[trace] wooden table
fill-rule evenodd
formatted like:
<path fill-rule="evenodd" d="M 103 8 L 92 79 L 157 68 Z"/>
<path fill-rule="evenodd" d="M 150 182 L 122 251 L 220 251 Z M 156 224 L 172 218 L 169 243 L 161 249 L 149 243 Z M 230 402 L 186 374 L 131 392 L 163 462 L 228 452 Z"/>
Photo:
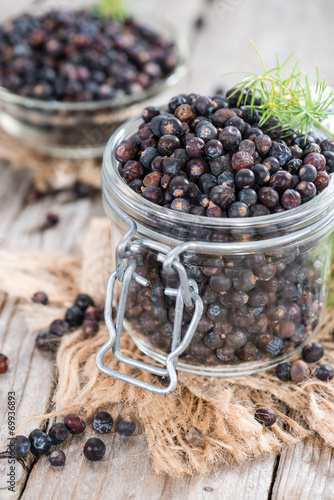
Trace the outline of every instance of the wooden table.
<path fill-rule="evenodd" d="M 114 434 L 110 439 L 106 459 L 98 463 L 88 463 L 82 456 L 82 439 L 69 440 L 66 446 L 67 464 L 62 471 L 52 469 L 46 460 L 31 463 L 27 475 L 18 464 L 16 493 L 0 488 L 0 500 L 21 498 L 25 500 L 40 499 L 74 499 L 87 500 L 110 498 L 114 500 L 197 499 L 252 500 L 275 499 L 332 500 L 334 496 L 334 461 L 332 449 L 307 440 L 284 451 L 281 455 L 232 467 L 223 467 L 211 477 L 195 477 L 176 480 L 154 474 L 149 459 L 145 436 L 141 435 L 125 440 Z M 313 75 L 314 64 L 318 62 L 321 74 L 325 73 L 329 84 L 334 84 L 333 50 L 334 35 L 333 24 L 334 4 L 329 0 L 283 2 L 279 0 L 211 0 L 140 0 L 132 3 L 135 10 L 151 17 L 156 14 L 177 26 L 190 43 L 189 72 L 187 79 L 168 95 L 184 91 L 211 93 L 218 87 L 228 87 L 233 81 L 233 77 L 223 78 L 223 74 L 235 70 L 258 70 L 259 64 L 249 41 L 250 37 L 256 42 L 269 64 L 273 63 L 275 49 L 284 58 L 293 50 L 303 56 L 302 68 Z M 29 172 L 25 170 L 15 171 L 2 164 L 0 188 L 0 241 L 2 248 L 12 251 L 59 251 L 77 253 L 91 216 L 103 214 L 100 197 L 75 201 L 63 193 L 28 205 L 23 204 L 30 180 Z M 0 351 L 6 353 L 11 361 L 10 369 L 5 376 L 1 376 L 0 421 L 0 443 L 7 443 L 7 391 L 14 390 L 16 395 L 17 428 L 32 415 L 45 411 L 54 389 L 54 369 L 51 362 L 34 349 L 34 333 L 28 332 L 23 320 L 17 313 L 15 301 L 0 296 Z M 57 227 L 43 233 L 37 229 L 43 221 L 46 213 L 52 210 L 60 214 L 61 221 Z M 15 13 L 28 4 L 27 0 L 20 0 L 0 7 L 1 18 Z M 4 463 L 0 462 L 0 486 L 4 486 Z M 195 29 L 195 22 L 200 16 L 203 22 L 203 29 Z M 156 104 L 168 100 L 166 95 L 155 99 Z M 53 5 L 64 5 L 64 0 L 54 0 Z M 35 426 L 32 422 L 24 431 L 28 432 Z"/>

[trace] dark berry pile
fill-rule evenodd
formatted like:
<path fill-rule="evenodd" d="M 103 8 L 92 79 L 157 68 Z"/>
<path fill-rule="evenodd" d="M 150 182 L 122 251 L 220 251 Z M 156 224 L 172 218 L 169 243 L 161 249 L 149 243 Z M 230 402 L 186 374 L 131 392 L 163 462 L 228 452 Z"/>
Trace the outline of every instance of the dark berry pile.
<path fill-rule="evenodd" d="M 52 322 L 47 330 L 40 332 L 36 338 L 36 347 L 42 351 L 55 352 L 60 344 L 61 337 L 69 333 L 75 329 L 81 326 L 82 332 L 86 338 L 94 336 L 99 330 L 99 322 L 104 318 L 104 306 L 95 306 L 94 300 L 88 294 L 79 294 L 76 298 L 73 306 L 66 311 L 64 319 L 57 319 Z M 43 292 L 36 292 L 33 296 L 32 300 L 45 305 L 48 301 L 47 295 Z"/>
<path fill-rule="evenodd" d="M 118 98 L 128 94 L 137 94 L 156 85 L 174 69 L 178 62 L 178 52 L 174 43 L 158 33 L 130 18 L 123 23 L 99 17 L 89 11 L 82 10 L 73 12 L 53 11 L 38 17 L 25 14 L 0 26 L 0 85 L 20 95 L 46 100 L 55 100 L 67 102 L 77 102 Z"/>
<path fill-rule="evenodd" d="M 146 200 L 178 212 L 210 217 L 248 218 L 267 215 L 293 209 L 310 200 L 328 186 L 334 167 L 334 142 L 328 139 L 321 142 L 312 132 L 306 137 L 291 131 L 283 131 L 279 124 L 271 121 L 259 128 L 260 115 L 256 110 L 250 111 L 243 97 L 238 108 L 238 96 L 233 96 L 230 90 L 226 96 L 216 95 L 211 98 L 195 94 L 175 96 L 169 103 L 167 113 L 153 107 L 144 108 L 138 134 L 117 146 L 113 154 L 120 163 L 119 172 L 124 182 Z M 180 256 L 188 277 L 196 281 L 204 306 L 204 311 L 190 345 L 182 356 L 187 363 L 211 365 L 231 364 L 275 358 L 307 341 L 318 324 L 326 287 L 324 280 L 326 270 L 325 255 L 314 250 L 314 242 L 303 245 L 295 245 L 272 251 L 246 255 L 223 256 L 186 252 Z M 165 294 L 165 287 L 179 288 L 179 280 L 177 272 L 165 272 L 155 253 L 143 250 L 136 257 L 138 263 L 137 272 L 149 279 L 149 287 L 143 287 L 135 282 L 131 284 L 126 315 L 133 331 L 143 336 L 157 349 L 168 352 L 171 346 L 176 301 Z M 276 235 L 274 226 L 264 226 L 256 230 L 241 228 L 218 231 L 197 227 L 195 218 L 193 227 L 179 228 L 166 224 L 166 231 L 185 240 L 202 240 L 219 242 L 261 240 L 271 231 Z M 184 307 L 181 336 L 184 335 L 192 318 L 194 307 Z"/>
<path fill-rule="evenodd" d="M 10 456 L 19 460 L 31 452 L 37 457 L 44 455 L 48 455 L 50 464 L 54 466 L 64 466 L 66 461 L 66 456 L 63 451 L 58 449 L 58 446 L 65 441 L 70 433 L 74 435 L 83 433 L 86 428 L 86 423 L 78 415 L 70 414 L 65 417 L 64 423 L 59 422 L 52 425 L 47 433 L 35 428 L 30 434 L 28 438 L 22 435 L 18 435 L 10 441 L 6 452 L 1 453 L 2 457 L 6 453 Z M 86 458 L 91 461 L 99 461 L 104 457 L 106 450 L 106 445 L 100 438 L 89 438 L 83 448 L 83 453 Z M 108 412 L 100 411 L 93 416 L 92 423 L 92 428 L 101 434 L 111 433 L 114 423 L 113 417 Z M 116 427 L 116 431 L 119 435 L 126 436 L 130 436 L 136 431 L 136 424 L 128 417 L 119 420 Z M 51 451 L 52 446 L 56 448 Z"/>
<path fill-rule="evenodd" d="M 306 138 L 291 131 L 286 135 L 278 125 L 271 122 L 259 127 L 260 114 L 256 110 L 252 112 L 245 106 L 236 107 L 237 99 L 216 95 L 211 98 L 195 94 L 175 96 L 169 103 L 167 113 L 151 106 L 145 109 L 142 116 L 143 120 L 137 135 L 119 145 L 115 151 L 116 158 L 120 163 L 120 175 L 130 188 L 147 200 L 175 211 L 210 217 L 255 217 L 292 209 L 310 200 L 329 185 L 329 173 L 334 172 L 334 143 L 329 140 L 320 141 L 312 132 Z"/>
<path fill-rule="evenodd" d="M 277 357 L 307 341 L 318 324 L 324 301 L 325 285 L 323 281 L 323 270 L 325 265 L 308 251 L 298 255 L 297 250 L 281 250 L 274 261 L 263 253 L 253 255 L 224 257 L 203 255 L 195 252 L 184 253 L 181 257 L 181 261 L 185 267 L 188 277 L 196 281 L 204 306 L 203 314 L 189 346 L 181 357 L 183 361 L 194 365 L 201 364 L 214 366 L 220 364 L 237 364 L 247 361 L 259 361 Z M 135 271 L 149 280 L 149 285 L 145 288 L 133 280 L 130 285 L 125 318 L 130 324 L 132 331 L 144 337 L 152 345 L 160 351 L 169 352 L 172 342 L 175 313 L 175 298 L 165 295 L 165 288 L 179 288 L 179 278 L 177 273 L 164 271 L 154 252 L 143 250 L 134 256 L 138 263 Z M 185 306 L 183 313 L 181 337 L 185 334 L 192 318 L 195 306 Z"/>

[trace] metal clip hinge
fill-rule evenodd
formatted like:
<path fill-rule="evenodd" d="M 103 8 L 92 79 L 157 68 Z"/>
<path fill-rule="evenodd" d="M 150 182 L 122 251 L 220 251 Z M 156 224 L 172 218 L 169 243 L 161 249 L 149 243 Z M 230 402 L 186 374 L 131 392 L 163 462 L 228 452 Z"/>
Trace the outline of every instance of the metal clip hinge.
<path fill-rule="evenodd" d="M 196 306 L 192 319 L 181 342 L 182 317 L 185 302 L 184 297 L 184 284 L 181 283 L 178 289 L 166 288 L 165 293 L 176 297 L 175 314 L 171 351 L 167 356 L 165 369 L 123 355 L 120 350 L 120 341 L 131 279 L 134 279 L 143 286 L 147 286 L 149 282 L 135 272 L 137 264 L 136 259 L 130 259 L 127 266 L 124 270 L 122 284 L 115 322 L 113 324 L 112 310 L 115 286 L 117 279 L 117 270 L 113 272 L 108 280 L 105 307 L 105 320 L 109 335 L 109 341 L 101 347 L 96 356 L 96 363 L 99 370 L 106 375 L 160 395 L 167 395 L 174 391 L 177 385 L 177 378 L 176 367 L 178 358 L 185 350 L 189 346 L 203 312 L 203 303 L 198 294 L 198 287 L 194 280 L 186 280 L 190 291 L 190 302 Z M 119 361 L 128 365 L 148 372 L 155 375 L 168 378 L 169 382 L 168 387 L 162 387 L 144 381 L 107 367 L 103 361 L 103 356 L 112 348 L 115 358 Z M 174 263 L 174 267 L 180 270 L 179 265 Z M 146 240 L 144 246 L 150 246 Z"/>

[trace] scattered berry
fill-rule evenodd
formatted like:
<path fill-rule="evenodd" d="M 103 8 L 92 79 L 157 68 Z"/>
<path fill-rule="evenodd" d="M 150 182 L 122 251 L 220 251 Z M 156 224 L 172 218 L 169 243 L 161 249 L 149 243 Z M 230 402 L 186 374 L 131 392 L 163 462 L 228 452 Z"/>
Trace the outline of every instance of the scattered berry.
<path fill-rule="evenodd" d="M 95 309 L 95 319 L 98 321 L 103 321 L 104 319 L 104 305 L 100 306 L 97 306 Z"/>
<path fill-rule="evenodd" d="M 313 343 L 308 344 L 303 348 L 302 352 L 302 356 L 304 360 L 308 363 L 313 363 L 321 359 L 324 354 L 324 349 L 322 345 L 319 343 L 315 342 Z"/>
<path fill-rule="evenodd" d="M 66 439 L 68 435 L 68 429 L 65 424 L 61 423 L 54 423 L 56 424 L 52 425 L 48 432 L 49 435 L 52 441 L 52 444 L 55 445 L 59 444 L 66 440 Z"/>
<path fill-rule="evenodd" d="M 277 419 L 277 416 L 274 410 L 267 408 L 260 408 L 258 409 L 257 409 L 254 416 L 257 421 L 263 425 L 267 427 L 274 425 Z"/>
<path fill-rule="evenodd" d="M 10 441 L 10 450 L 12 450 L 12 447 L 15 447 L 15 457 L 16 459 L 21 458 L 27 455 L 31 448 L 31 443 L 29 439 L 25 436 L 21 435 L 18 435 Z"/>
<path fill-rule="evenodd" d="M 96 413 L 93 417 L 92 421 L 92 425 L 93 429 L 102 434 L 104 434 L 110 432 L 113 426 L 114 422 L 112 417 L 109 413 L 102 411 Z"/>
<path fill-rule="evenodd" d="M 328 381 L 332 380 L 334 377 L 334 371 L 332 367 L 330 365 L 326 364 L 322 364 L 317 367 L 315 371 L 315 375 L 319 380 L 327 382 Z"/>
<path fill-rule="evenodd" d="M 49 331 L 57 335 L 62 336 L 70 332 L 70 324 L 66 321 L 59 319 L 55 319 L 50 325 Z"/>
<path fill-rule="evenodd" d="M 117 424 L 116 429 L 116 430 L 120 435 L 125 436 L 130 436 L 135 432 L 136 428 L 136 424 L 128 417 L 121 419 Z"/>
<path fill-rule="evenodd" d="M 291 373 L 290 375 L 291 369 L 291 363 L 282 363 L 276 366 L 276 376 L 281 380 L 285 382 L 291 380 Z"/>
<path fill-rule="evenodd" d="M 90 196 L 92 189 L 89 185 L 79 182 L 77 182 L 75 186 L 75 192 L 77 199 L 82 199 L 87 198 Z"/>
<path fill-rule="evenodd" d="M 91 306 L 88 306 L 85 312 L 84 318 L 84 322 L 87 318 L 88 319 L 91 321 L 98 321 L 97 318 L 96 308 Z"/>
<path fill-rule="evenodd" d="M 101 460 L 104 456 L 106 451 L 106 447 L 104 443 L 100 439 L 96 438 L 92 438 L 88 439 L 84 446 L 84 450 L 83 451 L 84 455 L 88 460 L 93 461 L 97 461 Z"/>
<path fill-rule="evenodd" d="M 82 327 L 82 331 L 85 336 L 90 337 L 95 336 L 99 329 L 99 325 L 98 322 L 93 320 L 85 319 L 83 322 Z"/>
<path fill-rule="evenodd" d="M 168 377 L 162 376 L 158 376 L 159 383 L 164 387 L 168 387 L 170 383 L 170 381 Z"/>
<path fill-rule="evenodd" d="M 58 334 L 53 333 L 49 331 L 41 331 L 36 337 L 35 342 L 36 346 L 40 351 L 49 352 L 56 352 L 57 349 L 59 345 L 60 339 Z"/>
<path fill-rule="evenodd" d="M 78 416 L 74 414 L 70 414 L 66 416 L 65 420 L 65 424 L 68 430 L 73 434 L 79 434 L 85 431 L 86 425 L 84 421 Z"/>
<path fill-rule="evenodd" d="M 39 429 L 35 429 L 30 433 L 29 438 L 29 439 L 31 443 L 31 452 L 36 455 L 38 456 L 46 454 L 50 451 L 52 444 L 51 438 L 45 433 Z"/>
<path fill-rule="evenodd" d="M 48 297 L 46 293 L 41 291 L 34 293 L 34 294 L 32 298 L 33 302 L 43 304 L 41 305 L 46 305 L 48 302 Z"/>
<path fill-rule="evenodd" d="M 84 311 L 90 306 L 95 306 L 94 300 L 88 295 L 86 294 L 79 294 L 76 298 L 74 304 Z"/>
<path fill-rule="evenodd" d="M 59 216 L 56 214 L 52 212 L 50 212 L 46 215 L 45 228 L 50 228 L 56 226 L 59 222 Z"/>
<path fill-rule="evenodd" d="M 9 360 L 8 359 L 4 354 L 0 354 L 0 373 L 3 373 L 7 372 L 9 364 Z"/>
<path fill-rule="evenodd" d="M 185 436 L 185 440 L 191 447 L 198 448 L 203 448 L 205 444 L 205 437 L 204 433 L 197 428 L 195 427 L 191 427 L 186 431 Z"/>
<path fill-rule="evenodd" d="M 60 450 L 53 450 L 49 456 L 49 461 L 52 466 L 61 466 L 65 465 L 66 457 L 64 452 Z"/>
<path fill-rule="evenodd" d="M 205 23 L 205 18 L 202 16 L 198 16 L 195 21 L 194 24 L 194 25 L 197 30 L 201 30 L 204 27 Z"/>
<path fill-rule="evenodd" d="M 83 321 L 84 317 L 84 312 L 81 308 L 76 305 L 74 305 L 66 311 L 65 318 L 65 319 L 69 324 L 72 327 L 76 327 L 81 325 Z"/>
<path fill-rule="evenodd" d="M 291 380 L 295 382 L 301 382 L 305 380 L 309 377 L 310 373 L 310 369 L 309 368 L 305 362 L 301 360 L 297 360 L 299 361 L 296 361 L 292 364 L 290 372 Z"/>

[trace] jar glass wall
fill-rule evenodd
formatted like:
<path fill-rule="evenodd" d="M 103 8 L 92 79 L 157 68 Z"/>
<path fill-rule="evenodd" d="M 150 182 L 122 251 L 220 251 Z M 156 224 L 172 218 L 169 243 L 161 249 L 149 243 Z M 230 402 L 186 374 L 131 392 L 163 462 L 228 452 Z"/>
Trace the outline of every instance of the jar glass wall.
<path fill-rule="evenodd" d="M 286 212 L 248 219 L 213 219 L 187 214 L 176 213 L 166 208 L 154 205 L 133 192 L 121 179 L 113 152 L 117 144 L 133 135 L 141 122 L 139 118 L 130 121 L 112 136 L 105 151 L 102 184 L 105 210 L 113 225 L 124 235 L 127 227 L 113 209 L 115 205 L 133 219 L 137 226 L 136 238 L 147 238 L 175 250 L 186 270 L 188 278 L 195 281 L 204 307 L 203 314 L 190 344 L 178 361 L 178 369 L 199 374 L 225 376 L 251 373 L 266 369 L 292 357 L 315 335 L 322 321 L 333 252 L 334 200 L 334 180 L 322 193 L 306 204 Z M 162 264 L 156 251 L 143 248 L 132 256 L 138 261 L 136 272 L 148 280 L 150 285 L 144 287 L 133 280 L 130 287 L 126 310 L 125 326 L 139 348 L 153 358 L 163 363 L 171 347 L 176 298 L 166 295 L 166 289 L 176 289 L 179 285 L 179 275 Z M 180 338 L 186 333 L 194 310 L 193 306 L 184 306 Z"/>

